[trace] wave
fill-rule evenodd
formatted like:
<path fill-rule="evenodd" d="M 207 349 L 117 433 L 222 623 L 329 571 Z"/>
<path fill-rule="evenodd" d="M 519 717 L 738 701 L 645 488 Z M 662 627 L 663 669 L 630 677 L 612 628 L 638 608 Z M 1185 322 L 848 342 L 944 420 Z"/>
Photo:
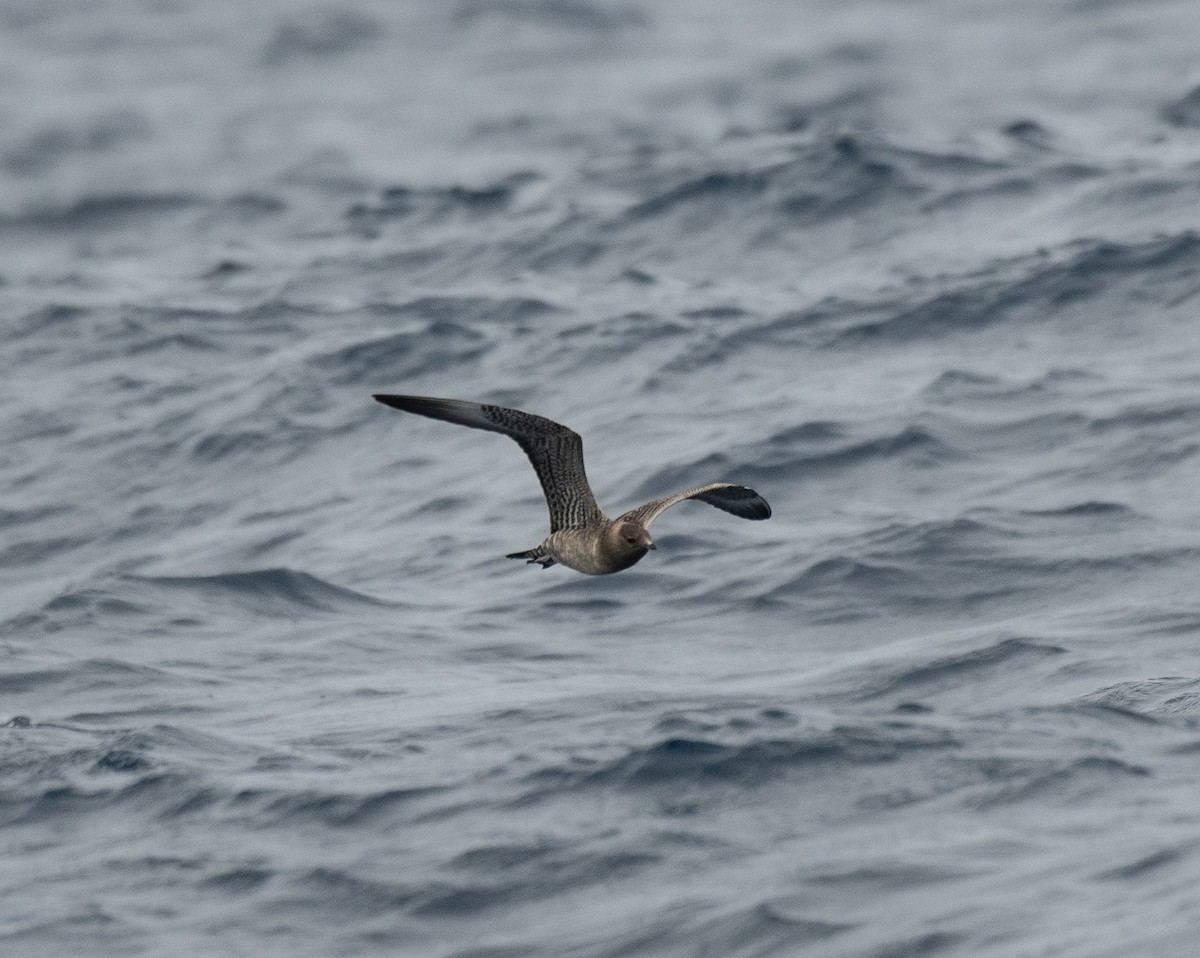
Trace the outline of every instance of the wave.
<path fill-rule="evenodd" d="M 936 728 L 890 722 L 885 725 L 850 725 L 782 734 L 744 737 L 736 742 L 711 736 L 669 736 L 627 749 L 619 757 L 598 761 L 582 761 L 566 766 L 547 766 L 531 774 L 526 781 L 541 797 L 554 793 L 589 791 L 603 787 L 630 789 L 667 789 L 676 792 L 689 786 L 755 788 L 795 776 L 813 774 L 817 768 L 881 764 L 914 750 L 951 748 L 957 744 L 953 737 Z"/>
<path fill-rule="evenodd" d="M 857 675 L 837 684 L 840 694 L 858 701 L 899 700 L 918 700 L 949 689 L 976 686 L 1001 676 L 1013 681 L 1016 677 L 1032 672 L 1039 675 L 1046 661 L 1068 655 L 1068 649 L 1058 645 L 1023 637 L 1007 637 L 982 646 L 917 661 L 877 662 L 862 666 Z"/>
<path fill-rule="evenodd" d="M 281 18 L 270 40 L 263 45 L 260 55 L 261 64 L 270 67 L 282 67 L 299 60 L 326 60 L 346 55 L 365 48 L 381 34 L 382 26 L 365 13 L 350 7 L 313 7 L 300 16 L 286 16 Z"/>
<path fill-rule="evenodd" d="M 1170 125 L 1183 128 L 1191 128 L 1200 127 L 1200 85 L 1188 91 L 1185 95 L 1164 105 L 1161 111 L 1162 118 Z"/>
<path fill-rule="evenodd" d="M 371 382 L 379 385 L 403 382 L 449 370 L 461 374 L 492 352 L 494 334 L 511 334 L 562 312 L 550 302 L 532 297 L 500 297 L 440 296 L 422 297 L 396 304 L 375 303 L 368 307 L 369 314 L 386 323 L 405 326 L 402 330 L 363 339 L 322 352 L 308 360 L 308 365 L 324 379 L 338 385 L 368 389 Z"/>
<path fill-rule="evenodd" d="M 375 237 L 393 220 L 421 219 L 445 227 L 448 218 L 459 215 L 475 218 L 494 216 L 509 213 L 525 185 L 541 178 L 535 173 L 523 171 L 485 185 L 472 187 L 460 185 L 418 187 L 395 185 L 382 189 L 376 202 L 359 201 L 350 206 L 345 214 L 354 231 Z"/>
<path fill-rule="evenodd" d="M 38 692 L 47 695 L 107 689 L 130 689 L 152 686 L 163 682 L 167 675 L 167 671 L 151 666 L 127 662 L 112 658 L 93 657 L 73 660 L 70 666 L 22 670 L 15 668 L 0 677 L 0 691 L 15 694 Z M 131 606 L 113 610 L 118 613 L 128 612 Z"/>
<path fill-rule="evenodd" d="M 1042 323 L 1081 309 L 1086 302 L 1107 293 L 1106 310 L 1113 310 L 1112 296 L 1141 300 L 1148 294 L 1161 301 L 1165 283 L 1183 282 L 1191 292 L 1190 277 L 1200 266 L 1200 235 L 1188 231 L 1139 242 L 1078 241 L 1068 244 L 1061 261 L 1035 256 L 1009 277 L 997 276 L 974 281 L 970 279 L 918 301 L 868 304 L 864 310 L 869 318 L 851 323 L 826 340 L 826 345 L 859 346 L 872 342 L 901 342 L 953 333 L 976 332 L 995 325 L 1013 323 Z"/>
<path fill-rule="evenodd" d="M 1094 302 L 1103 300 L 1104 315 L 1139 314 L 1147 300 L 1181 308 L 1194 293 L 1192 276 L 1200 266 L 1200 234 L 1187 230 L 1180 233 L 1121 243 L 1099 240 L 1074 240 L 1059 250 L 992 264 L 977 273 L 912 280 L 902 295 L 884 287 L 872 298 L 827 297 L 815 303 L 714 333 L 702 343 L 690 345 L 664 368 L 664 372 L 683 372 L 760 347 L 796 349 L 858 349 L 981 332 L 994 327 L 1060 323 L 1072 328 L 1086 322 L 1089 333 L 1095 330 Z M 1038 383 L 1005 385 L 997 376 L 951 369 L 932 387 L 931 398 L 1005 394 L 1008 390 L 1037 389 Z M 1095 375 L 1070 368 L 1047 372 L 1041 385 L 1054 386 Z"/>
<path fill-rule="evenodd" d="M 414 914 L 441 917 L 464 916 L 490 909 L 546 900 L 564 889 L 580 890 L 633 877 L 660 861 L 661 856 L 643 846 L 630 844 L 627 848 L 564 846 L 547 843 L 540 846 L 477 847 L 457 856 L 449 864 L 448 869 L 468 874 L 451 881 L 435 881 L 423 893 L 413 909 Z"/>
<path fill-rule="evenodd" d="M 123 785 L 112 787 L 98 783 L 61 785 L 37 790 L 30 794 L 20 794 L 25 790 L 20 785 L 4 789 L 4 819 L 7 824 L 59 823 L 114 809 L 130 814 L 158 814 L 178 800 L 180 793 L 188 788 L 189 777 L 181 773 L 155 772 L 137 776 Z"/>
<path fill-rule="evenodd" d="M 202 197 L 182 192 L 131 192 L 85 195 L 66 205 L 45 205 L 20 212 L 0 214 L 0 228 L 31 228 L 55 230 L 101 229 L 126 226 L 138 221 L 171 215 L 194 209 L 204 204 Z"/>
<path fill-rule="evenodd" d="M 1164 718 L 1175 717 L 1188 718 L 1200 713 L 1200 678 L 1165 677 L 1161 678 L 1122 682 L 1090 693 L 1082 699 L 1084 703 L 1103 706 L 1147 717 Z"/>
<path fill-rule="evenodd" d="M 757 220 L 770 222 L 774 228 L 790 225 L 811 225 L 860 213 L 864 208 L 891 199 L 920 195 L 924 190 L 911 175 L 911 165 L 885 146 L 849 134 L 828 138 L 820 137 L 794 148 L 792 157 L 782 162 L 731 169 L 716 169 L 679 178 L 669 170 L 656 178 L 668 181 L 653 194 L 630 205 L 614 227 L 620 229 L 650 221 L 675 220 L 675 228 L 688 231 Z"/>
<path fill-rule="evenodd" d="M 644 28 L 647 24 L 646 15 L 630 5 L 619 4 L 593 3 L 585 0 L 475 0 L 461 0 L 454 8 L 453 21 L 464 28 L 492 21 L 509 21 L 516 24 L 534 24 L 538 26 L 570 30 L 605 38 L 611 33 Z"/>
<path fill-rule="evenodd" d="M 373 825 L 379 821 L 398 818 L 412 820 L 425 812 L 430 806 L 430 800 L 446 795 L 447 789 L 440 786 L 410 786 L 389 788 L 363 793 L 303 790 L 261 789 L 242 789 L 224 800 L 228 807 L 242 814 L 252 814 L 256 821 L 280 827 L 295 827 L 304 823 L 316 823 L 332 828 L 353 828 Z"/>
<path fill-rule="evenodd" d="M 921 391 L 923 398 L 935 403 L 950 406 L 980 402 L 991 406 L 999 402 L 1011 402 L 1023 404 L 1031 400 L 1045 401 L 1048 396 L 1071 396 L 1079 390 L 1102 385 L 1103 377 L 1087 370 L 1068 367 L 1054 367 L 1039 375 L 1023 380 L 959 368 L 950 368 L 941 373 Z"/>
<path fill-rule="evenodd" d="M 348 588 L 330 583 L 308 573 L 281 567 L 268 569 L 203 576 L 126 576 L 121 580 L 139 587 L 137 594 L 142 597 L 160 599 L 183 595 L 190 602 L 210 603 L 234 603 L 246 611 L 262 615 L 274 615 L 282 613 L 336 612 L 358 607 L 388 608 L 391 603 Z"/>
<path fill-rule="evenodd" d="M 172 632 L 231 615 L 267 618 L 302 618 L 361 610 L 396 609 L 396 604 L 326 581 L 310 574 L 286 568 L 267 569 L 203 576 L 156 576 L 120 575 L 100 584 L 68 590 L 48 601 L 37 611 L 20 614 L 4 623 L 9 629 L 57 632 L 66 628 L 90 628 L 102 622 L 107 630 L 142 631 L 157 634 L 164 628 Z M 95 659 L 82 664 L 95 667 Z"/>
<path fill-rule="evenodd" d="M 967 457 L 933 425 L 880 423 L 865 425 L 817 421 L 786 426 L 759 440 L 745 444 L 729 452 L 713 453 L 696 460 L 659 468 L 639 483 L 635 495 L 642 497 L 661 495 L 666 490 L 694 485 L 698 475 L 767 486 L 791 482 L 807 476 L 830 474 L 847 474 L 883 467 L 921 469 L 959 461 Z"/>
<path fill-rule="evenodd" d="M 482 334 L 462 324 L 436 320 L 417 330 L 386 335 L 375 339 L 346 346 L 311 361 L 313 366 L 341 385 L 405 382 L 423 374 L 433 374 L 453 368 L 458 370 L 478 360 L 487 353 L 487 343 Z"/>
<path fill-rule="evenodd" d="M 1100 791 L 1109 791 L 1131 781 L 1143 781 L 1151 776 L 1151 771 L 1147 766 L 1131 763 L 1105 754 L 1093 754 L 1071 759 L 1048 759 L 1038 762 L 997 762 L 991 766 L 991 779 L 965 802 L 969 807 L 985 810 L 1031 802 L 1044 806 L 1070 806 Z"/>

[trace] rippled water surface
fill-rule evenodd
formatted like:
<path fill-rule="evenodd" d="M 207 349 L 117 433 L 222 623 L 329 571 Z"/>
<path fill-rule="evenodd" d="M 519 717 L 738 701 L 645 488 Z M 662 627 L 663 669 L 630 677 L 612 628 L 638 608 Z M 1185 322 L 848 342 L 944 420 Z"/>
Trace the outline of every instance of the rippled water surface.
<path fill-rule="evenodd" d="M 1200 914 L 1200 507 L 1200 74 L 1200 13 L 1186 0 L 682 2 L 243 3 L 12 1 L 0 8 L 0 813 L 0 951 L 7 955 L 561 956 L 1192 956 Z M 519 406 L 568 423 L 584 435 L 593 486 L 608 512 L 718 478 L 753 486 L 773 504 L 770 522 L 746 523 L 696 502 L 677 506 L 654 526 L 659 549 L 626 573 L 596 578 L 504 560 L 545 535 L 545 511 L 533 473 L 513 442 L 376 406 L 371 391 L 445 395 Z"/>

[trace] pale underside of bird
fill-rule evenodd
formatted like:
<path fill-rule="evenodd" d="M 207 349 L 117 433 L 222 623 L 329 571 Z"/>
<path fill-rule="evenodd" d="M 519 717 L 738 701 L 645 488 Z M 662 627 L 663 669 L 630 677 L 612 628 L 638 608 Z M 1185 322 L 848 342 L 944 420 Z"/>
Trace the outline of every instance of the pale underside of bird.
<path fill-rule="evenodd" d="M 374 393 L 373 399 L 390 407 L 473 428 L 500 433 L 514 439 L 528 456 L 544 491 L 550 515 L 550 533 L 537 547 L 506 556 L 547 567 L 558 563 L 584 573 L 597 575 L 618 572 L 633 565 L 655 546 L 647 531 L 656 518 L 673 505 L 691 499 L 702 501 L 741 518 L 761 521 L 772 515 L 767 501 L 750 488 L 720 481 L 652 500 L 612 520 L 606 516 L 597 503 L 585 475 L 581 437 L 570 428 L 546 418 L 507 407 L 450 399 Z"/>

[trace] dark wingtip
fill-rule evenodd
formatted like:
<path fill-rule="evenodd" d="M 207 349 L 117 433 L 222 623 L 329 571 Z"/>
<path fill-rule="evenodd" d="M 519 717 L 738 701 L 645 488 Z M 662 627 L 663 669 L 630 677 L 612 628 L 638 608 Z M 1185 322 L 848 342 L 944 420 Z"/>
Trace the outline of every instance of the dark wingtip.
<path fill-rule="evenodd" d="M 772 514 L 771 507 L 763 497 L 754 490 L 743 486 L 737 486 L 737 491 L 747 500 L 744 505 L 744 511 L 739 514 L 745 518 L 756 521 L 768 519 Z"/>
<path fill-rule="evenodd" d="M 766 520 L 772 516 L 772 511 L 769 505 L 764 501 L 751 503 L 747 509 L 739 514 L 741 517 L 755 521 Z"/>
<path fill-rule="evenodd" d="M 381 394 L 377 393 L 372 395 L 372 399 L 387 406 L 400 409 L 404 408 L 402 404 L 404 397 L 391 394 Z"/>

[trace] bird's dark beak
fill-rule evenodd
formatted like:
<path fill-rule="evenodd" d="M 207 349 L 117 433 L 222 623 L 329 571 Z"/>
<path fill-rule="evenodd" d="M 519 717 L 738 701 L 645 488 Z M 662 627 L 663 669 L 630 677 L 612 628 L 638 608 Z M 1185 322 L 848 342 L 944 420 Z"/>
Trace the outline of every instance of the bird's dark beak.
<path fill-rule="evenodd" d="M 649 551 L 650 550 L 655 550 L 656 548 L 655 544 L 651 541 L 647 543 Z"/>

